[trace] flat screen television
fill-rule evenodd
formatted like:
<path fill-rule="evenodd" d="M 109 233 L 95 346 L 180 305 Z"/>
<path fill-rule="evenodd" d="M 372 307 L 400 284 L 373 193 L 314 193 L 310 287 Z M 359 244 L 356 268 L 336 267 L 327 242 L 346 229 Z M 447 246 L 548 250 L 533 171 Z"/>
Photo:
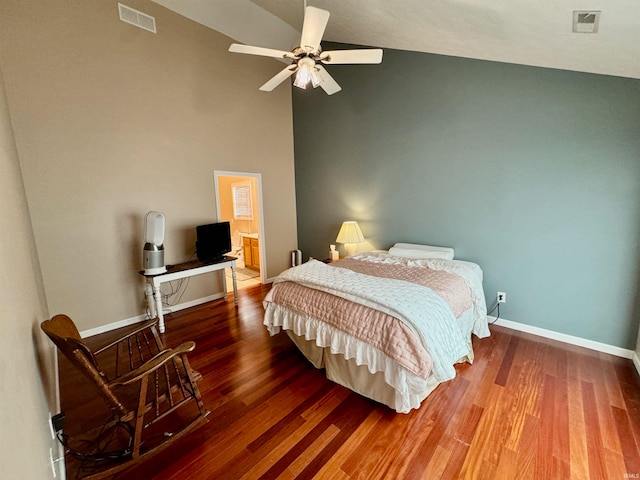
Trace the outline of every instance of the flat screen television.
<path fill-rule="evenodd" d="M 221 222 L 202 225 L 196 227 L 196 251 L 198 260 L 202 262 L 208 262 L 218 260 L 231 251 L 231 243 L 230 226 L 229 222 Z"/>

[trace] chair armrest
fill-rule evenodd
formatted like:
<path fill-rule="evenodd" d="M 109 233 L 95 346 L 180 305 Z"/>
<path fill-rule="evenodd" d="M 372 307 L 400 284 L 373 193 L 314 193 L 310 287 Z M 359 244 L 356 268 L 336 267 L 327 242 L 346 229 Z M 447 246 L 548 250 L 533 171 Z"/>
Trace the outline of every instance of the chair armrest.
<path fill-rule="evenodd" d="M 125 335 L 94 351 L 93 354 L 99 354 L 116 345 L 126 339 L 133 336 L 142 331 L 157 325 L 159 321 L 157 317 L 141 324 L 135 329 Z"/>
<path fill-rule="evenodd" d="M 139 380 L 148 374 L 153 372 L 175 357 L 183 355 L 194 350 L 195 348 L 195 342 L 191 341 L 182 344 L 176 348 L 164 350 L 142 365 L 134 370 L 116 379 L 109 384 L 111 386 L 122 386 L 130 384 Z"/>

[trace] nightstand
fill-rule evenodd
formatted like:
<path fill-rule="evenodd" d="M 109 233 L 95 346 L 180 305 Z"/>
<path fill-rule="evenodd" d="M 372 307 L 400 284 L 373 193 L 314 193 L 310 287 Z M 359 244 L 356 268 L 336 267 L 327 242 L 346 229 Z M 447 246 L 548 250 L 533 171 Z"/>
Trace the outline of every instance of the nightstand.
<path fill-rule="evenodd" d="M 324 258 L 326 259 L 322 260 L 324 264 L 325 263 L 328 264 L 338 260 L 333 260 L 330 258 Z M 344 256 L 340 256 L 339 259 L 341 259 L 345 258 Z"/>

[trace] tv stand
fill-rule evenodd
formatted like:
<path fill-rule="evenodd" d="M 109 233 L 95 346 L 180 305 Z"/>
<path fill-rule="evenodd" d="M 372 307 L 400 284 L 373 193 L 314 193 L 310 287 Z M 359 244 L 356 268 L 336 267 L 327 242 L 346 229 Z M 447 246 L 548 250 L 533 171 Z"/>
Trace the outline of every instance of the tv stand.
<path fill-rule="evenodd" d="M 147 281 L 152 286 L 156 312 L 151 312 L 152 316 L 157 316 L 159 320 L 159 329 L 161 333 L 165 333 L 165 327 L 162 303 L 162 295 L 160 289 L 162 283 L 211 272 L 218 271 L 222 271 L 222 282 L 224 293 L 224 299 L 228 301 L 228 295 L 226 287 L 226 278 L 224 272 L 224 268 L 232 268 L 232 273 L 234 300 L 235 305 L 238 305 L 237 285 L 236 276 L 236 257 L 225 256 L 219 259 L 206 262 L 196 260 L 174 265 L 167 266 L 167 271 L 163 273 L 152 275 L 147 275 L 142 271 L 138 272 L 145 277 Z"/>

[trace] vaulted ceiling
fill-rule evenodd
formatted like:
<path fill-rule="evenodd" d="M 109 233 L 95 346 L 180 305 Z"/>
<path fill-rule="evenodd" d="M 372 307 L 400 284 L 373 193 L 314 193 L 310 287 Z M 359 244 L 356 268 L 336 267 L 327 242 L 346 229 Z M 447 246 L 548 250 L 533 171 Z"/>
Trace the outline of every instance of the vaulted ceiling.
<path fill-rule="evenodd" d="M 309 0 L 307 4 L 330 11 L 330 18 L 324 37 L 326 41 L 447 55 L 635 78 L 640 78 L 640 5 L 637 0 L 562 0 L 449 0 L 445 2 L 438 0 Z M 238 42 L 287 50 L 296 46 L 303 20 L 304 0 L 172 0 L 153 0 L 183 15 L 228 35 Z M 601 11 L 597 33 L 572 33 L 573 13 L 577 10 Z"/>

